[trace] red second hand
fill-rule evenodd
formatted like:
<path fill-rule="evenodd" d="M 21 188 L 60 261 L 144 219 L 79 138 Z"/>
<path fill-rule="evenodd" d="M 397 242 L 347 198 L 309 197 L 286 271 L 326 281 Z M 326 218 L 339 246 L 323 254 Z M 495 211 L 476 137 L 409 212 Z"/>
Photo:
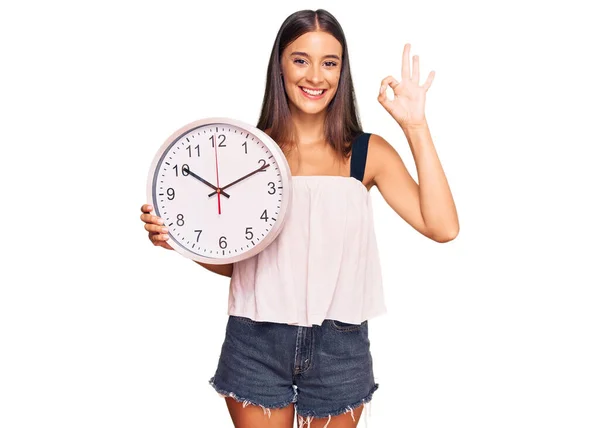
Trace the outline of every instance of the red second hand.
<path fill-rule="evenodd" d="M 213 142 L 215 149 L 215 153 L 216 173 L 217 193 L 218 201 L 218 213 L 220 216 L 221 212 L 221 203 L 220 196 L 221 194 L 219 180 L 218 165 L 217 144 L 217 140 L 216 135 L 213 135 Z"/>

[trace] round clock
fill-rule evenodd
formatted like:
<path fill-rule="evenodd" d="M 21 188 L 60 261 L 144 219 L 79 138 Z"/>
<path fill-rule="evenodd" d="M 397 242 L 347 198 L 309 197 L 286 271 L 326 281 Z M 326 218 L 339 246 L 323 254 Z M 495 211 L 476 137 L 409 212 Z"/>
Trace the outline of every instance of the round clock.
<path fill-rule="evenodd" d="M 150 169 L 147 185 L 147 195 L 154 208 L 154 214 L 162 218 L 167 228 L 171 247 L 185 257 L 209 264 L 226 264 L 249 258 L 261 251 L 277 237 L 284 223 L 286 211 L 292 195 L 292 179 L 288 163 L 277 143 L 261 130 L 240 121 L 227 118 L 208 118 L 185 125 L 170 136 L 156 153 Z"/>

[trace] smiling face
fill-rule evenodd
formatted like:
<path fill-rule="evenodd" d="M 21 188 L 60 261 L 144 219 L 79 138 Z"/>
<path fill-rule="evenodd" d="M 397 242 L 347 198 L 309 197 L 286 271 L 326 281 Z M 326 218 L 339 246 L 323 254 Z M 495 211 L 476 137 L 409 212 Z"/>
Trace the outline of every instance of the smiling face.
<path fill-rule="evenodd" d="M 290 111 L 293 115 L 302 112 L 308 114 L 316 114 L 324 112 L 327 106 L 333 98 L 337 90 L 341 72 L 342 60 L 342 46 L 335 37 L 328 33 L 320 31 L 306 33 L 296 39 L 285 48 L 281 56 L 281 66 L 283 75 L 285 90 L 289 100 Z"/>

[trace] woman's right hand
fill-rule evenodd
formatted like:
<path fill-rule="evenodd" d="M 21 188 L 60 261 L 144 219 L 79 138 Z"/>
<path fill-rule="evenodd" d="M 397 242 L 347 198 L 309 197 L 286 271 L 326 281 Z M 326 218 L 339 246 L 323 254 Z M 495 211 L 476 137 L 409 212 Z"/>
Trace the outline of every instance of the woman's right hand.
<path fill-rule="evenodd" d="M 148 230 L 148 237 L 155 246 L 159 246 L 170 250 L 174 249 L 166 242 L 169 237 L 167 228 L 163 225 L 163 221 L 160 217 L 150 214 L 153 208 L 150 204 L 144 204 L 141 208 L 142 214 L 139 218 L 145 223 L 144 227 L 147 232 Z"/>

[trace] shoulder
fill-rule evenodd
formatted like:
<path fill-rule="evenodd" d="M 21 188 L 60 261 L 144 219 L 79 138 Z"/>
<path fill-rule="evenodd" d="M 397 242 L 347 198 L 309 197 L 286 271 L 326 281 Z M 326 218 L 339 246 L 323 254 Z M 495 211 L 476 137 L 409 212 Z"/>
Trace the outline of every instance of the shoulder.
<path fill-rule="evenodd" d="M 399 159 L 399 155 L 392 145 L 386 140 L 378 134 L 371 133 L 368 142 L 367 158 L 365 168 L 365 178 L 364 182 L 370 187 L 375 184 L 376 178 L 391 160 L 392 161 Z"/>
<path fill-rule="evenodd" d="M 369 150 L 370 154 L 379 155 L 388 153 L 388 155 L 391 151 L 395 152 L 395 150 L 389 142 L 379 135 L 374 133 L 370 133 L 370 137 L 368 143 Z"/>

